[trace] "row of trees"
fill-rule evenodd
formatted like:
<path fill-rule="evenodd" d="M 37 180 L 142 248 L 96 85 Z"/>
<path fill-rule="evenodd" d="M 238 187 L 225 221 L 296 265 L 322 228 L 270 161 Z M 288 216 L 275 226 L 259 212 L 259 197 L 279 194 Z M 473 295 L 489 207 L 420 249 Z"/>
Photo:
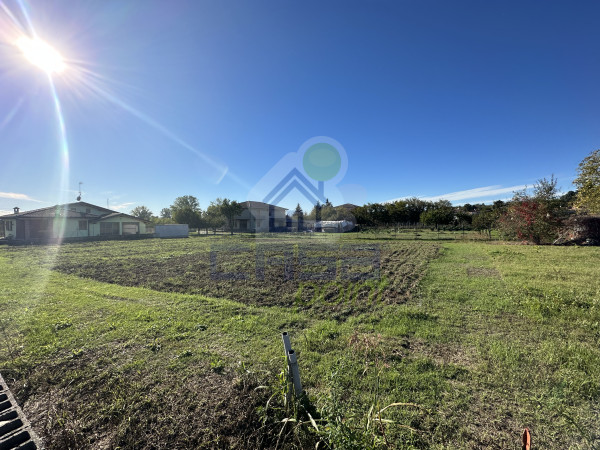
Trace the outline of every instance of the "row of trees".
<path fill-rule="evenodd" d="M 369 204 L 356 208 L 353 212 L 359 225 L 382 226 L 395 223 L 422 223 L 437 228 L 441 225 L 449 225 L 467 227 L 487 233 L 491 236 L 492 230 L 497 229 L 504 237 L 540 243 L 553 241 L 557 236 L 567 217 L 575 211 L 579 214 L 600 214 L 600 149 L 589 154 L 579 165 L 577 178 L 573 181 L 578 191 L 570 191 L 563 195 L 559 193 L 556 178 L 542 179 L 535 183 L 531 195 L 526 189 L 515 192 L 513 197 L 509 202 L 497 201 L 490 205 L 479 204 L 475 205 L 467 204 L 455 207 L 447 201 L 429 202 L 414 198 L 383 204 Z"/>
<path fill-rule="evenodd" d="M 309 213 L 303 216 L 305 219 L 317 221 L 317 222 L 324 221 L 332 221 L 347 220 L 354 221 L 355 216 L 353 212 L 354 205 L 343 205 L 335 207 L 333 205 L 327 198 L 324 204 L 320 204 L 319 200 Z M 298 205 L 294 214 L 297 215 L 299 211 L 300 205 Z"/>
<path fill-rule="evenodd" d="M 507 202 L 499 200 L 490 205 L 481 204 L 454 206 L 446 199 L 434 202 L 413 198 L 387 203 L 372 203 L 353 208 L 348 205 L 334 207 L 328 199 L 323 205 L 318 202 L 307 215 L 298 204 L 293 215 L 299 222 L 306 220 L 324 221 L 337 220 L 350 220 L 358 224 L 368 226 L 382 226 L 401 223 L 420 223 L 437 228 L 446 225 L 471 228 L 491 235 L 493 229 L 498 229 L 505 237 L 540 243 L 551 241 L 556 237 L 567 216 L 575 210 L 580 214 L 600 214 L 600 149 L 589 154 L 579 165 L 577 178 L 573 181 L 578 190 L 559 195 L 556 178 L 542 179 L 535 183 L 531 195 L 525 190 L 515 192 L 513 198 Z M 146 206 L 138 206 L 131 211 L 132 216 L 158 223 L 186 223 L 192 228 L 215 230 L 225 225 L 233 232 L 235 216 L 241 213 L 243 207 L 239 202 L 219 198 L 209 204 L 206 210 L 201 210 L 197 197 L 188 195 L 177 198 L 169 208 L 163 208 L 159 217 L 155 217 Z"/>
<path fill-rule="evenodd" d="M 354 213 L 359 224 L 370 226 L 383 226 L 400 223 L 425 224 L 437 230 L 441 226 L 450 226 L 477 230 L 491 235 L 493 229 L 500 230 L 505 237 L 530 241 L 538 243 L 545 242 L 556 236 L 560 225 L 571 209 L 576 199 L 576 193 L 571 191 L 561 196 L 558 191 L 556 180 L 553 175 L 550 179 L 539 180 L 533 187 L 533 194 L 528 194 L 526 189 L 514 193 L 513 198 L 507 202 L 499 200 L 490 205 L 482 204 L 454 206 L 447 200 L 432 202 L 415 198 L 383 204 L 370 204 L 354 209 Z"/>
<path fill-rule="evenodd" d="M 201 229 L 217 231 L 215 230 L 227 225 L 233 235 L 234 217 L 243 211 L 244 206 L 236 201 L 225 198 L 225 199 L 218 198 L 210 203 L 206 210 L 201 210 L 199 201 L 196 197 L 189 195 L 185 195 L 177 198 L 169 208 L 164 208 L 161 210 L 160 217 L 156 217 L 146 206 L 138 206 L 131 211 L 131 215 L 138 218 L 151 221 L 157 224 L 165 224 L 172 223 L 187 224 L 190 228 Z"/>
<path fill-rule="evenodd" d="M 369 226 L 383 226 L 389 224 L 407 223 L 412 224 L 421 223 L 433 226 L 437 228 L 442 225 L 464 225 L 471 224 L 473 214 L 483 212 L 504 205 L 502 201 L 496 202 L 493 206 L 481 204 L 477 205 L 467 204 L 463 206 L 455 207 L 447 200 L 440 200 L 436 202 L 426 201 L 416 198 L 411 198 L 388 203 L 375 203 L 356 208 L 352 211 L 356 219 L 357 223 Z"/>

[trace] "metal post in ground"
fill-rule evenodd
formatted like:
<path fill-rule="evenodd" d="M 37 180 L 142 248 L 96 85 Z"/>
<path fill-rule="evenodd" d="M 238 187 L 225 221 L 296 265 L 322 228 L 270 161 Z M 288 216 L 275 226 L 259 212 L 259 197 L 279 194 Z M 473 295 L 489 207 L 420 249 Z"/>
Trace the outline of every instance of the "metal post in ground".
<path fill-rule="evenodd" d="M 283 341 L 286 358 L 287 366 L 287 378 L 291 381 L 296 397 L 300 397 L 303 392 L 302 386 L 300 378 L 299 369 L 297 360 L 297 356 L 295 352 L 291 347 L 291 343 L 289 335 L 287 332 L 282 332 L 282 341 Z M 291 395 L 291 388 L 289 393 Z"/>
<path fill-rule="evenodd" d="M 299 398 L 303 393 L 302 385 L 301 383 L 298 364 L 296 355 L 294 349 L 288 351 L 288 362 L 292 378 L 292 380 L 296 397 Z"/>
<path fill-rule="evenodd" d="M 283 341 L 286 358 L 287 360 L 287 355 L 288 353 L 291 349 L 291 344 L 290 340 L 289 335 L 285 330 L 283 333 L 282 331 L 282 339 Z"/>

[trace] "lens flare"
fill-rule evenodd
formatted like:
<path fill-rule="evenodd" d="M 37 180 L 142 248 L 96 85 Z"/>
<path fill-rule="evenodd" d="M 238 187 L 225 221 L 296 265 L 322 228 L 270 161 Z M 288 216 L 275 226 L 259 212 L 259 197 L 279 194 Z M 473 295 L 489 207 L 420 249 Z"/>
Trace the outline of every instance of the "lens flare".
<path fill-rule="evenodd" d="M 16 45 L 21 51 L 27 60 L 29 60 L 33 65 L 37 66 L 48 74 L 59 73 L 64 72 L 66 65 L 60 53 L 53 48 L 48 44 L 38 38 L 32 39 L 23 35 L 16 41 Z"/>

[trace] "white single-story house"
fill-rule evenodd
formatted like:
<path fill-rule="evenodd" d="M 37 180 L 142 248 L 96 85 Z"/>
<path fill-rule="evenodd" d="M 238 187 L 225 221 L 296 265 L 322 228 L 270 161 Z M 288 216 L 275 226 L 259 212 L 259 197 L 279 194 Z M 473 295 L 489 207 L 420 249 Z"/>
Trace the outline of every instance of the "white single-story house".
<path fill-rule="evenodd" d="M 127 214 L 83 202 L 76 202 L 23 212 L 16 206 L 13 214 L 0 216 L 0 238 L 15 240 L 33 241 L 38 240 L 53 240 L 65 238 L 77 238 L 103 236 L 120 236 L 150 234 L 154 232 L 153 225 L 149 222 Z"/>
<path fill-rule="evenodd" d="M 245 208 L 242 213 L 234 218 L 234 229 L 237 231 L 264 232 L 285 231 L 286 227 L 286 208 L 284 208 L 262 202 L 250 201 L 240 202 Z"/>

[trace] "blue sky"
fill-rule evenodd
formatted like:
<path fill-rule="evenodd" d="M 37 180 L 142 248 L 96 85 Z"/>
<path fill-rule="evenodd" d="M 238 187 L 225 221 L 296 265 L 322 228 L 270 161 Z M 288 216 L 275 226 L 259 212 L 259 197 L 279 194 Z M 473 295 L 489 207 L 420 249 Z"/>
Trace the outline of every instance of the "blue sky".
<path fill-rule="evenodd" d="M 570 189 L 579 161 L 600 146 L 600 35 L 598 2 L 508 1 L 267 1 L 34 1 L 0 0 L 0 211 L 37 208 L 75 199 L 80 180 L 85 201 L 126 211 L 141 203 L 157 213 L 179 195 L 197 195 L 203 208 L 217 196 L 246 201 L 254 186 L 279 162 L 314 136 L 327 136 L 344 146 L 348 169 L 337 185 L 344 201 L 360 204 L 413 196 L 472 203 L 510 197 L 513 190 L 555 173 L 564 192 Z M 62 53 L 68 67 L 52 77 L 65 125 L 69 165 L 58 125 L 56 107 L 47 74 L 29 63 L 13 44 L 20 34 L 33 32 Z M 281 205 L 292 208 L 297 200 L 291 196 Z"/>

